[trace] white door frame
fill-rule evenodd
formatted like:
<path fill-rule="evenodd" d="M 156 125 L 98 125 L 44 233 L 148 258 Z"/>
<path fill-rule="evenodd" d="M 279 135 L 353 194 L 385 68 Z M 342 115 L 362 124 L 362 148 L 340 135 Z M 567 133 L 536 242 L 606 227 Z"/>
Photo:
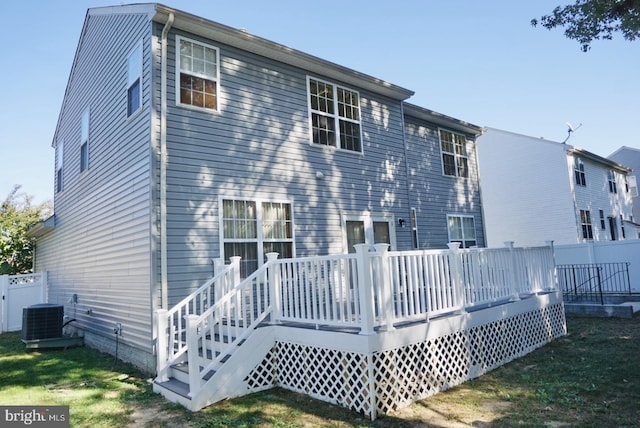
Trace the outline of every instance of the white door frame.
<path fill-rule="evenodd" d="M 374 233 L 373 222 L 388 222 L 389 230 L 390 250 L 396 250 L 395 217 L 393 213 L 373 213 L 366 211 L 364 212 L 346 212 L 341 214 L 341 223 L 343 239 L 343 252 L 348 254 L 347 230 L 346 225 L 348 221 L 360 221 L 364 223 L 365 237 L 365 243 L 372 245 L 374 244 Z"/>

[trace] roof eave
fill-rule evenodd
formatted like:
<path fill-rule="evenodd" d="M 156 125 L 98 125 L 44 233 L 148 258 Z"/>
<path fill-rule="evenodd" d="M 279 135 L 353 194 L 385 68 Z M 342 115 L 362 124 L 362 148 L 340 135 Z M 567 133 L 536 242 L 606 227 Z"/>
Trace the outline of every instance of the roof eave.
<path fill-rule="evenodd" d="M 39 222 L 29 229 L 26 234 L 28 238 L 38 238 L 52 231 L 55 227 L 56 220 L 55 215 L 51 215 L 51 216 L 44 220 Z"/>
<path fill-rule="evenodd" d="M 606 165 L 620 172 L 627 173 L 631 173 L 632 169 L 623 165 L 588 151 L 577 147 L 569 146 L 568 153 L 571 154 L 577 154 L 583 157 Z"/>
<path fill-rule="evenodd" d="M 429 122 L 439 126 L 473 135 L 477 138 L 484 133 L 484 128 L 434 111 L 409 103 L 403 103 L 404 115 L 409 116 Z"/>
<path fill-rule="evenodd" d="M 166 24 L 169 14 L 174 14 L 173 27 L 250 52 L 333 79 L 397 100 L 402 101 L 412 96 L 415 92 L 373 77 L 305 53 L 283 45 L 275 43 L 243 31 L 181 11 L 157 3 L 155 16 L 151 19 L 161 24 Z"/>

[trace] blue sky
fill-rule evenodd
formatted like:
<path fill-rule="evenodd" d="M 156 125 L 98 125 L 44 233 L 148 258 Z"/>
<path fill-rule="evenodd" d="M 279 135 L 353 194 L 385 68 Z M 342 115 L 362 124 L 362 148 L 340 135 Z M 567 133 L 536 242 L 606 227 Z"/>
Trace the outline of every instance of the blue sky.
<path fill-rule="evenodd" d="M 577 42 L 566 39 L 561 30 L 551 31 L 531 27 L 530 20 L 550 12 L 561 0 L 516 1 L 406 0 L 325 0 L 321 2 L 298 0 L 166 0 L 164 4 L 237 28 L 415 91 L 410 102 L 474 124 L 560 141 L 567 136 L 566 122 L 583 125 L 571 137 L 570 143 L 606 157 L 621 146 L 640 147 L 636 125 L 640 118 L 640 41 L 628 42 L 617 36 L 611 41 L 597 41 L 588 53 L 581 52 Z M 0 2 L 0 36 L 4 43 L 0 108 L 0 199 L 4 199 L 15 183 L 39 202 L 53 197 L 54 155 L 51 143 L 70 69 L 87 8 L 126 3 L 118 0 L 22 0 Z"/>

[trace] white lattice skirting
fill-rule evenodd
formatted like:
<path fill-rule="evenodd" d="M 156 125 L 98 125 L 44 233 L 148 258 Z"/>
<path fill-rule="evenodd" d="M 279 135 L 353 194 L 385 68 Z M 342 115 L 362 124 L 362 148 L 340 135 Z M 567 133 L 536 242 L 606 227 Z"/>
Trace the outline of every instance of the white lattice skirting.
<path fill-rule="evenodd" d="M 354 410 L 372 418 L 397 409 L 483 374 L 531 351 L 567 333 L 562 298 L 556 292 L 470 313 L 451 316 L 375 334 L 370 336 L 286 327 L 266 327 L 275 329 L 276 345 L 244 380 L 250 392 L 278 386 Z"/>

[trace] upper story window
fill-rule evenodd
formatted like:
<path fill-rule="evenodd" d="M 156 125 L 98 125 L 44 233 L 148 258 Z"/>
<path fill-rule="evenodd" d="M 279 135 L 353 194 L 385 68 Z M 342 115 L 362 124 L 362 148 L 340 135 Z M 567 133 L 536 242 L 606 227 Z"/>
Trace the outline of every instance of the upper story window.
<path fill-rule="evenodd" d="M 308 78 L 309 102 L 312 136 L 313 143 L 362 153 L 361 121 L 359 97 L 358 92 L 312 78 Z"/>
<path fill-rule="evenodd" d="M 593 227 L 592 227 L 590 211 L 586 210 L 580 210 L 580 215 L 582 231 L 582 236 L 584 239 L 593 240 Z"/>
<path fill-rule="evenodd" d="M 215 47 L 177 36 L 178 53 L 177 58 L 176 87 L 178 91 L 177 98 L 179 104 L 210 110 L 217 110 L 219 74 L 219 51 Z"/>
<path fill-rule="evenodd" d="M 580 158 L 576 157 L 574 161 L 574 169 L 575 181 L 576 185 L 586 186 L 586 180 L 584 164 Z"/>
<path fill-rule="evenodd" d="M 631 195 L 633 197 L 637 197 L 638 195 L 638 188 L 637 183 L 636 176 L 626 176 L 627 190 Z"/>
<path fill-rule="evenodd" d="M 617 195 L 616 177 L 615 173 L 613 170 L 609 170 L 608 175 L 608 180 L 609 192 L 612 193 L 616 193 Z"/>
<path fill-rule="evenodd" d="M 130 116 L 137 112 L 141 106 L 142 70 L 142 46 L 140 42 L 129 55 L 128 60 L 127 89 L 127 116 Z"/>
<path fill-rule="evenodd" d="M 81 138 L 80 145 L 81 143 L 80 164 L 80 171 L 83 172 L 89 168 L 89 110 L 87 109 L 83 114 L 81 120 Z"/>
<path fill-rule="evenodd" d="M 61 192 L 63 189 L 63 155 L 64 143 L 61 139 L 58 143 L 56 147 L 56 192 Z"/>
<path fill-rule="evenodd" d="M 469 248 L 477 245 L 474 216 L 467 216 L 447 215 L 448 230 L 449 242 L 458 242 L 461 244 L 461 248 Z"/>
<path fill-rule="evenodd" d="M 469 176 L 468 166 L 467 141 L 464 135 L 441 129 L 439 131 L 440 145 L 442 156 L 443 174 L 448 176 L 467 177 Z"/>

